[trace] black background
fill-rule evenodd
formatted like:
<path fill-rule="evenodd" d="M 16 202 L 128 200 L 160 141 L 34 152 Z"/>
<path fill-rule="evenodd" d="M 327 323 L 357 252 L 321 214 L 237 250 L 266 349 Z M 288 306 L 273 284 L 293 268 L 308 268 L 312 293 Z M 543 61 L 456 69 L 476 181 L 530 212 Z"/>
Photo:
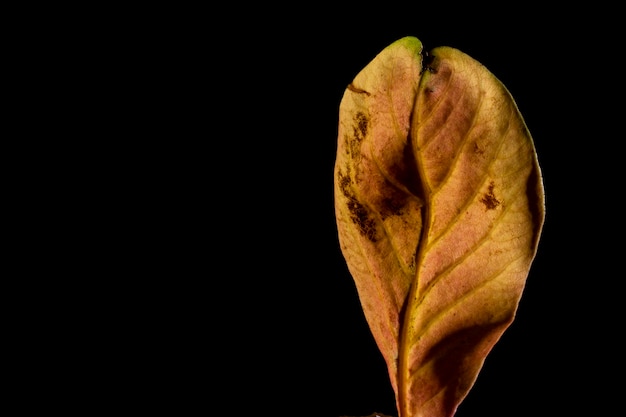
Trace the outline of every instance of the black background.
<path fill-rule="evenodd" d="M 614 46 L 621 27 L 613 22 L 611 11 L 585 8 L 550 11 L 525 5 L 459 6 L 415 2 L 365 5 L 355 2 L 343 5 L 241 6 L 241 11 L 146 9 L 114 12 L 80 48 L 69 48 L 69 55 L 88 50 L 91 61 L 72 68 L 70 79 L 79 75 L 103 112 L 81 111 L 90 117 L 81 133 L 100 156 L 82 160 L 83 168 L 99 174 L 86 185 L 96 195 L 92 205 L 84 203 L 75 251 L 56 261 L 80 259 L 86 267 L 72 269 L 85 277 L 78 309 L 67 309 L 67 334 L 81 339 L 80 348 L 64 349 L 65 338 L 58 341 L 69 362 L 77 363 L 74 389 L 102 409 L 127 404 L 127 409 L 168 411 L 172 415 L 276 415 L 329 417 L 369 415 L 375 411 L 396 416 L 395 402 L 385 365 L 366 324 L 354 286 L 339 249 L 332 194 L 339 104 L 347 84 L 383 48 L 405 35 L 417 36 L 427 50 L 443 45 L 458 48 L 486 66 L 511 91 L 534 139 L 546 191 L 546 223 L 515 321 L 489 355 L 475 385 L 455 417 L 523 416 L 614 415 L 622 360 L 619 284 L 624 274 L 613 268 L 619 248 L 619 186 L 610 184 L 622 174 L 616 159 L 623 133 L 613 127 L 621 116 L 621 49 Z M 69 31 L 66 39 L 80 39 L 83 31 Z M 98 249 L 83 243 L 94 238 Z"/>
<path fill-rule="evenodd" d="M 346 85 L 385 46 L 405 35 L 417 36 L 427 49 L 443 45 L 456 47 L 482 63 L 509 88 L 533 136 L 544 177 L 547 204 L 544 232 L 515 321 L 489 355 L 473 389 L 458 410 L 457 417 L 489 416 L 570 415 L 585 409 L 601 414 L 611 407 L 611 384 L 606 378 L 622 360 L 615 356 L 616 325 L 605 326 L 615 314 L 614 291 L 616 276 L 604 262 L 611 256 L 601 244 L 601 223 L 615 200 L 601 190 L 616 168 L 607 162 L 605 147 L 617 141 L 605 123 L 613 117 L 606 97 L 612 97 L 620 66 L 605 49 L 614 36 L 586 28 L 597 19 L 583 10 L 562 14 L 503 6 L 493 10 L 414 4 L 404 7 L 382 4 L 371 8 L 355 3 L 344 8 L 275 8 L 277 19 L 259 18 L 258 25 L 220 29 L 182 50 L 210 61 L 192 78 L 191 89 L 199 82 L 197 110 L 202 130 L 190 133 L 191 147 L 183 153 L 199 167 L 189 191 L 208 199 L 207 212 L 198 214 L 206 228 L 199 233 L 201 246 L 194 253 L 191 264 L 202 265 L 181 297 L 193 299 L 199 308 L 188 330 L 207 337 L 188 364 L 205 363 L 198 373 L 223 388 L 236 415 L 246 405 L 263 413 L 320 417 L 365 416 L 376 411 L 395 416 L 395 401 L 383 361 L 364 320 L 353 283 L 340 252 L 334 219 L 332 174 L 337 138 L 338 107 Z M 190 397 L 206 406 L 223 400 L 212 385 Z M 200 398 L 208 394 L 207 405 Z"/>
<path fill-rule="evenodd" d="M 258 407 L 287 415 L 336 416 L 364 416 L 376 411 L 395 416 L 395 402 L 384 364 L 365 323 L 352 282 L 338 248 L 333 210 L 332 181 L 339 103 L 347 83 L 384 47 L 406 34 L 418 37 L 428 49 L 441 45 L 454 46 L 481 62 L 501 80 L 512 93 L 532 133 L 544 177 L 547 204 L 545 229 L 515 321 L 488 357 L 476 383 L 457 413 L 457 417 L 489 416 L 572 415 L 586 409 L 601 415 L 610 410 L 613 390 L 606 378 L 622 360 L 613 353 L 618 344 L 615 324 L 604 327 L 615 314 L 612 300 L 616 276 L 604 262 L 611 256 L 600 242 L 604 209 L 613 205 L 601 190 L 614 167 L 607 163 L 603 147 L 613 141 L 605 123 L 611 116 L 603 97 L 614 87 L 607 87 L 614 60 L 602 50 L 612 38 L 584 29 L 595 18 L 580 11 L 575 17 L 503 6 L 495 11 L 457 10 L 452 6 L 435 10 L 417 5 L 396 11 L 383 5 L 363 11 L 357 3 L 346 11 L 333 10 L 307 21 L 308 11 L 304 9 L 274 32 L 254 31 L 240 53 L 251 53 L 242 76 L 241 102 L 235 106 L 237 130 L 230 138 L 253 162 L 254 171 L 237 181 L 239 191 L 244 193 L 246 219 L 252 224 L 229 248 L 244 256 L 229 267 L 244 266 L 238 291 L 231 293 L 234 311 L 243 299 L 247 314 L 231 328 L 243 355 L 233 358 L 240 373 L 235 384 L 247 392 L 257 390 Z M 240 153 L 230 154 L 237 165 Z"/>

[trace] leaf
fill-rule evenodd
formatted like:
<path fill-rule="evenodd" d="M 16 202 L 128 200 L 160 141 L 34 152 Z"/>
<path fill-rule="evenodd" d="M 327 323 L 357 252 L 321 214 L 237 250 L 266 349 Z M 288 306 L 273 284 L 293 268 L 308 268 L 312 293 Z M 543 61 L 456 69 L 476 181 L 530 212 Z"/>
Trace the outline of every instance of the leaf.
<path fill-rule="evenodd" d="M 537 247 L 545 216 L 542 180 L 533 141 L 515 102 L 503 84 L 480 63 L 452 47 L 438 47 L 429 54 L 430 64 L 422 66 L 422 43 L 414 37 L 401 38 L 384 49 L 356 77 L 346 90 L 340 104 L 337 150 L 334 172 L 335 208 L 340 247 L 353 277 L 366 320 L 386 363 L 400 417 L 451 417 L 472 387 L 488 353 L 513 321 Z"/>

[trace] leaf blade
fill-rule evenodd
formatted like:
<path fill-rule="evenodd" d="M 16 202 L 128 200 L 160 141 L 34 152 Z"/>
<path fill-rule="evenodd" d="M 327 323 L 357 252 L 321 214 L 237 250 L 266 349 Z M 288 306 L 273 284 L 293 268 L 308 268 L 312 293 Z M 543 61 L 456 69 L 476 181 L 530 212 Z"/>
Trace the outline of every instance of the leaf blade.
<path fill-rule="evenodd" d="M 337 152 L 334 175 L 336 217 L 341 248 L 357 289 L 366 320 L 387 365 L 400 417 L 451 417 L 473 385 L 488 353 L 513 321 L 537 247 L 545 215 L 543 183 L 533 141 L 516 104 L 506 87 L 480 63 L 454 48 L 442 47 L 432 50 L 433 62 L 422 72 L 421 43 L 414 37 L 404 37 L 384 49 L 358 74 L 346 90 L 341 102 Z"/>
<path fill-rule="evenodd" d="M 409 297 L 400 346 L 400 400 L 402 416 L 452 416 L 473 385 L 487 355 L 514 318 L 530 266 L 535 254 L 544 214 L 541 176 L 531 136 L 513 99 L 503 85 L 481 64 L 456 49 L 443 47 L 434 49 L 433 69 L 422 77 L 413 119 L 412 138 L 425 192 L 426 220 L 416 280 Z M 527 190 L 535 190 L 538 194 L 528 197 Z"/>
<path fill-rule="evenodd" d="M 397 359 L 401 312 L 415 271 L 415 253 L 421 229 L 421 201 L 406 184 L 414 172 L 413 159 L 405 157 L 406 149 L 410 149 L 408 138 L 411 113 L 415 99 L 421 66 L 421 42 L 415 38 L 403 38 L 384 49 L 358 74 L 346 90 L 340 104 L 340 121 L 338 135 L 337 157 L 334 170 L 335 204 L 337 223 L 341 247 L 357 289 L 365 317 L 387 365 L 393 390 L 397 390 Z"/>

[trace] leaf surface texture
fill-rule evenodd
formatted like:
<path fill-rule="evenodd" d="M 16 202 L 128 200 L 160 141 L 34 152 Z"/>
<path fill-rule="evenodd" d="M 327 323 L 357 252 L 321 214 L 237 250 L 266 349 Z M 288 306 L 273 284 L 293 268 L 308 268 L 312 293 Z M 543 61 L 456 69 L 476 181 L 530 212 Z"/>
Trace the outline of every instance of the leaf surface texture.
<path fill-rule="evenodd" d="M 334 173 L 335 209 L 341 249 L 353 278 L 367 322 L 388 367 L 400 417 L 451 417 L 472 387 L 488 353 L 513 321 L 537 247 L 545 215 L 541 173 L 531 135 L 510 93 L 499 80 L 480 63 L 455 48 L 437 47 L 428 54 L 428 63 L 424 65 L 421 41 L 414 37 L 404 37 L 385 48 L 355 78 L 346 89 L 340 105 L 337 150 Z"/>

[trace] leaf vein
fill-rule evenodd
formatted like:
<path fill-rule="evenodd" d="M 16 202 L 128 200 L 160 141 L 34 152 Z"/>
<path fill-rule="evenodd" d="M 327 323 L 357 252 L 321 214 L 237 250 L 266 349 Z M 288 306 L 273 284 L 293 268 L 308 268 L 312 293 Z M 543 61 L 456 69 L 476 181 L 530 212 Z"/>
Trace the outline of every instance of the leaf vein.
<path fill-rule="evenodd" d="M 426 123 L 432 116 L 439 107 L 444 100 L 443 100 L 447 95 L 448 90 L 450 89 L 452 85 L 452 81 L 455 77 L 454 73 L 453 72 L 449 79 L 444 91 L 440 94 L 440 97 L 438 101 L 432 106 L 431 110 L 427 115 L 423 115 L 422 120 L 422 124 Z M 427 143 L 426 143 L 422 146 L 426 146 Z"/>
<path fill-rule="evenodd" d="M 432 239 L 428 246 L 430 247 L 450 232 L 455 224 L 457 224 L 459 218 L 466 210 L 473 202 L 487 180 L 491 169 L 496 160 L 498 159 L 497 156 L 502 148 L 506 137 L 511 127 L 511 118 L 509 116 L 507 130 L 502 135 L 495 156 L 490 160 L 483 173 L 478 184 L 474 189 L 473 192 L 468 194 L 468 196 L 461 206 L 457 210 L 458 214 L 453 219 L 449 221 L 446 227 L 442 229 L 439 235 Z M 435 191 L 433 191 L 433 195 L 439 192 L 443 188 L 443 184 Z M 450 177 L 449 173 L 444 180 L 447 181 Z M 449 172 L 453 172 L 452 168 Z"/>
<path fill-rule="evenodd" d="M 480 96 L 480 100 L 478 104 L 478 108 L 474 114 L 471 125 L 467 130 L 464 136 L 460 141 L 459 149 L 452 160 L 450 168 L 444 177 L 441 182 L 436 188 L 432 190 L 433 195 L 439 193 L 437 192 L 446 185 L 452 175 L 454 166 L 457 164 L 458 160 L 463 153 L 463 148 L 467 145 L 467 141 L 470 136 L 470 134 L 475 127 L 476 123 L 477 117 L 483 104 L 484 98 L 484 94 Z"/>
<path fill-rule="evenodd" d="M 436 276 L 423 291 L 419 297 L 418 304 L 419 306 L 432 290 L 441 280 L 447 276 L 457 267 L 462 264 L 481 247 L 490 240 L 490 238 L 494 230 L 497 229 L 497 225 L 489 228 L 485 234 L 472 246 L 470 247 Z M 498 224 L 500 219 L 506 215 L 513 205 L 509 203 L 498 215 L 494 220 L 494 224 Z M 519 194 L 512 200 L 515 201 L 515 198 L 520 198 Z M 428 250 L 432 250 L 432 245 L 430 245 Z"/>
<path fill-rule="evenodd" d="M 477 285 L 440 311 L 428 321 L 418 334 L 416 332 L 416 339 L 422 338 L 435 323 L 440 320 L 442 316 L 454 309 L 467 300 L 475 293 L 495 280 L 504 273 L 512 265 L 520 259 L 524 257 L 524 253 L 511 259 L 502 265 L 501 268 L 496 271 Z M 421 369 L 424 365 L 417 369 Z M 448 271 L 448 276 L 450 271 Z"/>
<path fill-rule="evenodd" d="M 430 134 L 430 138 L 422 143 L 420 146 L 420 150 L 426 149 L 430 144 L 434 142 L 436 137 L 441 130 L 446 126 L 447 119 L 451 116 L 452 111 L 446 118 L 446 119 L 441 122 L 436 130 Z M 464 89 L 457 99 L 453 107 L 456 108 L 456 104 L 458 104 L 465 96 L 468 90 Z M 423 119 L 422 124 L 427 123 L 428 119 L 432 117 L 434 110 L 427 115 Z M 440 103 L 444 101 L 443 97 L 436 103 L 436 107 L 439 107 Z M 449 84 L 446 89 L 446 92 L 449 88 Z"/>

